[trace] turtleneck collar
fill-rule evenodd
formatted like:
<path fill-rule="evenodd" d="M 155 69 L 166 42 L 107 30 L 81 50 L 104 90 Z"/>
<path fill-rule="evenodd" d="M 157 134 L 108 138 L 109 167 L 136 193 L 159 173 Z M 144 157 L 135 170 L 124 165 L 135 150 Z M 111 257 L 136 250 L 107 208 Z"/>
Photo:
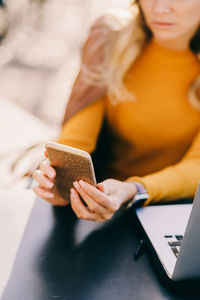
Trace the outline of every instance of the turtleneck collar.
<path fill-rule="evenodd" d="M 189 49 L 183 50 L 174 50 L 164 47 L 157 42 L 153 37 L 148 44 L 148 49 L 153 53 L 151 54 L 155 56 L 159 59 L 169 61 L 176 63 L 191 63 L 197 60 L 198 59 L 196 55 Z"/>

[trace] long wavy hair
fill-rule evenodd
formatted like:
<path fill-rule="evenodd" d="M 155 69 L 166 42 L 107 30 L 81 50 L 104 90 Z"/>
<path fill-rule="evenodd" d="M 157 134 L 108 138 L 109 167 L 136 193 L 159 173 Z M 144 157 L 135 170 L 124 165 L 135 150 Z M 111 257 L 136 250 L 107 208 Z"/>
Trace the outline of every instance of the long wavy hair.
<path fill-rule="evenodd" d="M 115 104 L 121 101 L 132 101 L 136 100 L 134 94 L 125 87 L 123 80 L 129 68 L 141 52 L 143 48 L 149 41 L 152 36 L 152 33 L 145 21 L 141 7 L 139 5 L 138 0 L 134 0 L 125 14 L 120 11 L 110 14 L 104 16 L 104 21 L 107 27 L 111 29 L 109 34 L 107 35 L 106 39 L 102 39 L 104 45 L 103 49 L 104 53 L 103 56 L 104 58 L 102 63 L 95 66 L 92 70 L 83 64 L 82 67 L 84 77 L 86 82 L 92 83 L 94 85 L 107 87 L 107 94 L 111 102 Z M 191 83 L 188 92 L 188 99 L 194 108 L 200 110 L 200 73 L 197 78 Z M 200 26 L 190 42 L 190 49 L 198 58 L 200 61 Z"/>

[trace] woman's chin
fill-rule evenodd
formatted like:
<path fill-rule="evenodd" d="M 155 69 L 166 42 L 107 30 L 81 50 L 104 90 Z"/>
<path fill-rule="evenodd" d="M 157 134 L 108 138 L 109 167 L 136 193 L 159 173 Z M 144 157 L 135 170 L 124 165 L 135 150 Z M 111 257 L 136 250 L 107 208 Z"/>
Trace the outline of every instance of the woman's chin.
<path fill-rule="evenodd" d="M 159 33 L 161 32 L 157 32 L 153 34 L 154 37 L 157 42 L 163 44 L 164 42 L 167 46 L 167 42 L 168 43 L 176 42 L 178 38 L 178 36 L 177 36 L 173 34 L 173 35 L 170 33 L 165 32 L 163 33 L 164 32 Z"/>

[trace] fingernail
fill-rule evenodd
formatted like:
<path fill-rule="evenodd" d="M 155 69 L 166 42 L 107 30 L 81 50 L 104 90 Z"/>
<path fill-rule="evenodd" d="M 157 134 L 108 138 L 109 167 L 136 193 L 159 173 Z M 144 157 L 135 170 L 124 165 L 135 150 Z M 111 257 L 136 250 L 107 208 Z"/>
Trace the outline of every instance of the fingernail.
<path fill-rule="evenodd" d="M 49 177 L 53 179 L 55 175 L 55 174 L 52 170 L 48 172 L 50 173 L 49 174 L 48 173 Z"/>
<path fill-rule="evenodd" d="M 73 184 L 78 191 L 80 188 L 79 184 L 76 180 Z"/>
<path fill-rule="evenodd" d="M 47 186 L 50 188 L 52 188 L 54 185 L 54 183 L 49 181 L 46 181 Z"/>
<path fill-rule="evenodd" d="M 45 192 L 44 194 L 45 198 L 53 198 L 54 196 L 54 194 L 49 192 Z"/>
<path fill-rule="evenodd" d="M 75 192 L 73 188 L 72 187 L 70 190 L 71 194 L 73 194 L 74 196 Z"/>
<path fill-rule="evenodd" d="M 86 183 L 82 180 L 80 180 L 79 183 L 83 188 L 86 188 L 87 187 Z"/>

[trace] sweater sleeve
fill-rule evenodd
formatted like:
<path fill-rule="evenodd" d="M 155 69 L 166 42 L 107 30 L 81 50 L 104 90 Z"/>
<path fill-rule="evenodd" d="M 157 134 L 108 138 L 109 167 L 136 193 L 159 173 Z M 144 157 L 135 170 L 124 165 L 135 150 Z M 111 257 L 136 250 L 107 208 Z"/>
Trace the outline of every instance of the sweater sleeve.
<path fill-rule="evenodd" d="M 104 98 L 98 100 L 87 106 L 78 112 L 73 116 L 64 124 L 59 138 L 57 142 L 63 144 L 81 149 L 87 151 L 88 153 L 92 153 L 96 146 L 97 141 L 104 117 L 105 110 L 104 107 Z"/>
<path fill-rule="evenodd" d="M 134 176 L 127 179 L 129 181 L 136 181 L 140 182 L 144 185 L 147 190 L 149 194 L 149 198 L 144 202 L 145 206 L 151 202 L 157 202 L 161 200 L 169 201 L 180 198 L 194 197 L 196 189 L 200 180 L 200 130 L 194 140 L 191 146 L 183 157 L 179 162 L 174 165 L 169 166 L 165 168 L 160 171 L 141 177 Z"/>

